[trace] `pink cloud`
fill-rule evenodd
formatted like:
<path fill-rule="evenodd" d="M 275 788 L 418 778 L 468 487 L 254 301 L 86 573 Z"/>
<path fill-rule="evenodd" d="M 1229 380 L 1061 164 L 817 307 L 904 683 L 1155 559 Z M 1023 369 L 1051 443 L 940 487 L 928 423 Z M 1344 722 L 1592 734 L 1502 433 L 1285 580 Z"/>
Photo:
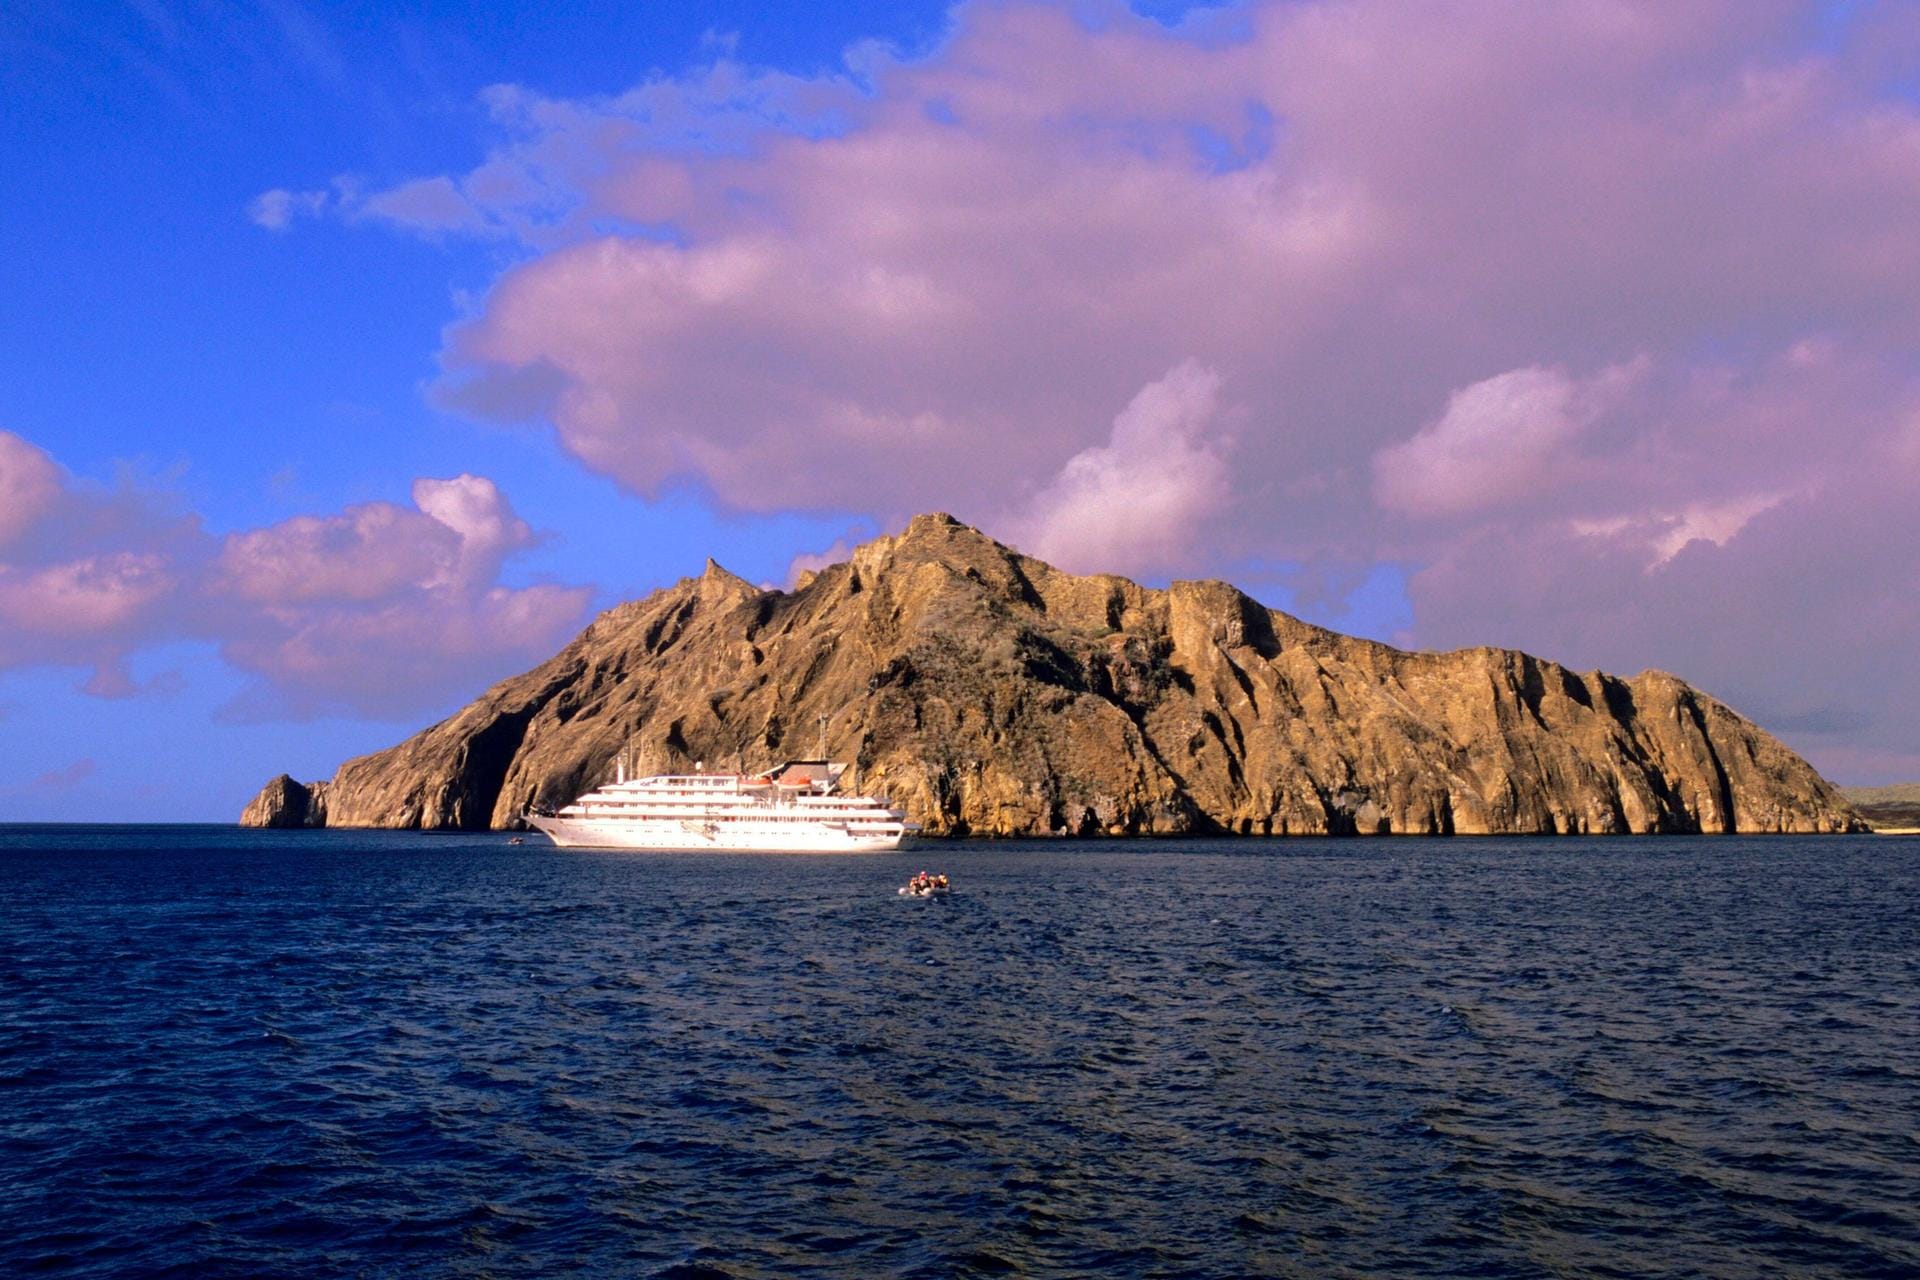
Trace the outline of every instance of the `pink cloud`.
<path fill-rule="evenodd" d="M 1123 563 L 1139 571 L 1154 572 L 1192 562 L 1197 534 L 1225 505 L 1230 491 L 1228 467 L 1222 446 L 1209 436 L 1219 409 L 1220 381 L 1216 373 L 1188 360 L 1141 390 L 1114 422 L 1110 441 L 1076 453 L 1022 511 L 1003 521 L 1008 536 L 1026 552 L 1070 570 L 1099 573 Z"/>
<path fill-rule="evenodd" d="M 45 663 L 93 668 L 92 685 L 103 694 L 116 695 L 132 689 L 121 664 L 126 654 L 153 635 L 178 635 L 191 631 L 190 612 L 181 607 L 182 584 L 196 574 L 206 559 L 206 537 L 196 518 L 171 511 L 164 498 L 126 486 L 111 490 L 78 481 L 35 444 L 0 430 L 0 667 Z"/>
<path fill-rule="evenodd" d="M 382 502 L 350 507 L 338 516 L 294 518 L 276 525 L 227 537 L 219 556 L 218 581 L 223 591 L 253 603 L 284 605 L 306 600 L 326 602 L 384 600 L 449 570 L 460 549 L 457 532 L 420 513 Z"/>
<path fill-rule="evenodd" d="M 1648 569 L 1663 565 L 1697 542 L 1722 548 L 1758 515 L 1780 504 L 1783 494 L 1759 494 L 1715 503 L 1696 503 L 1671 512 L 1654 511 L 1637 516 L 1617 516 L 1599 520 L 1573 520 L 1568 525 L 1575 533 L 1603 539 L 1635 538 L 1644 543 L 1649 556 Z"/>
<path fill-rule="evenodd" d="M 1633 365 L 1613 368 L 1586 382 L 1577 382 L 1561 370 L 1534 367 L 1509 371 L 1452 393 L 1444 415 L 1405 441 L 1386 447 L 1373 456 L 1374 496 L 1380 506 L 1418 516 L 1455 515 L 1499 505 L 1515 496 L 1536 493 L 1574 456 L 1579 435 L 1618 400 L 1637 375 Z"/>
<path fill-rule="evenodd" d="M 91 668 L 83 689 L 100 697 L 122 697 L 143 691 L 126 669 L 127 656 L 154 644 L 186 638 L 215 641 L 232 664 L 258 678 L 240 710 L 255 715 L 345 710 L 393 718 L 436 706 L 549 654 L 582 623 L 591 589 L 544 584 L 512 589 L 497 582 L 505 561 L 537 540 L 490 479 L 468 475 L 415 482 L 412 509 L 389 503 L 363 503 L 331 516 L 304 516 L 215 540 L 194 516 L 171 513 L 165 494 L 95 488 L 67 475 L 47 454 L 15 436 L 0 432 L 0 493 L 10 497 L 0 535 L 0 667 L 45 664 Z M 158 678 L 148 691 L 178 687 L 175 674 Z"/>
<path fill-rule="evenodd" d="M 581 627 L 591 592 L 583 588 L 541 585 L 518 589 L 493 587 L 470 596 L 409 595 L 373 606 L 309 608 L 275 613 L 271 621 L 225 642 L 222 652 L 237 666 L 263 679 L 231 709 L 239 718 L 252 718 L 345 709 L 375 718 L 401 718 L 420 709 L 472 697 L 488 682 L 547 659 Z"/>
<path fill-rule="evenodd" d="M 517 667 L 543 660 L 580 626 L 591 594 L 589 588 L 546 585 L 509 589 L 495 584 L 504 561 L 536 539 L 490 479 L 463 474 L 450 480 L 422 479 L 413 484 L 414 511 L 384 503 L 363 504 L 332 517 L 303 517 L 228 538 L 208 588 L 211 597 L 242 600 L 241 623 L 226 636 L 223 650 L 235 664 L 264 678 L 266 685 L 247 698 L 241 710 L 250 715 L 344 705 L 368 715 L 394 715 L 397 708 L 442 702 Z"/>
<path fill-rule="evenodd" d="M 422 513 L 455 534 L 459 543 L 456 559 L 431 585 L 459 584 L 470 587 L 491 583 L 509 555 L 532 546 L 537 540 L 531 528 L 517 516 L 493 482 L 483 477 L 465 474 L 446 480 L 425 478 L 414 481 L 411 498 Z"/>
<path fill-rule="evenodd" d="M 18 436 L 0 431 L 0 552 L 36 524 L 59 498 L 62 486 L 60 469 L 46 453 Z"/>
<path fill-rule="evenodd" d="M 9 568 L 0 579 L 0 615 L 30 620 L 34 630 L 49 637 L 87 637 L 123 630 L 172 593 L 178 586 L 165 556 L 129 551 L 119 551 L 31 569 Z"/>
<path fill-rule="evenodd" d="M 1328 537 L 1366 536 L 1373 508 L 1354 492 L 1445 394 L 1527 366 L 1594 369 L 1686 347 L 1728 322 L 1792 342 L 1811 321 L 1851 315 L 1888 340 L 1911 330 L 1920 257 L 1901 215 L 1920 193 L 1914 112 L 1860 91 L 1842 59 L 1797 51 L 1793 5 L 1543 3 L 1518 21 L 1506 6 L 1328 3 L 1255 8 L 1245 40 L 1199 43 L 1118 13 L 1093 30 L 1058 10 L 1028 5 L 963 8 L 949 44 L 920 62 L 864 52 L 865 95 L 843 78 L 755 77 L 730 63 L 614 98 L 560 103 L 501 88 L 493 102 L 513 138 L 464 182 L 500 192 L 494 215 L 564 205 L 572 218 L 526 225 L 540 256 L 503 276 L 481 314 L 452 335 L 444 395 L 473 411 L 547 415 L 581 459 L 643 491 L 691 475 L 735 506 L 1010 509 L 1104 437 L 1111 407 L 1189 355 L 1217 371 L 1265 429 L 1247 433 L 1237 499 L 1304 455 L 1345 479 L 1277 532 L 1307 555 Z M 674 240 L 572 234 L 594 215 L 673 225 Z M 688 148 L 701 120 L 725 117 L 723 147 Z M 830 111 L 844 126 L 819 137 L 787 124 Z"/>
<path fill-rule="evenodd" d="M 379 601 L 409 590 L 454 586 L 470 589 L 492 583 L 508 556 L 533 544 L 535 537 L 490 479 L 463 474 L 450 480 L 422 479 L 413 483 L 414 510 L 383 502 L 356 505 L 333 517 L 296 517 L 276 525 L 227 537 L 218 560 L 218 585 L 222 591 L 262 604 L 286 604 L 304 601 Z"/>
<path fill-rule="evenodd" d="M 1920 750 L 1920 734 L 1886 709 L 1920 699 L 1907 614 L 1915 528 L 1895 494 L 1919 458 L 1920 110 L 1882 87 L 1911 62 L 1920 14 L 1886 5 L 1816 49 L 1807 43 L 1818 7 L 1789 0 L 1545 0 L 1535 3 L 1310 0 L 1249 6 L 1240 33 L 1173 31 L 1115 10 L 1084 23 L 1062 8 L 1023 3 L 962 6 L 942 47 L 918 60 L 863 48 L 840 73 L 809 79 L 755 72 L 730 59 L 613 97 L 560 101 L 504 86 L 488 96 L 502 140 L 478 170 L 445 181 L 530 250 L 446 340 L 441 397 L 477 415 L 550 421 L 577 458 L 642 493 L 693 478 L 734 508 L 862 510 L 886 524 L 915 509 L 947 508 L 1113 569 L 1205 573 L 1237 560 L 1413 564 L 1418 641 L 1513 641 L 1624 666 L 1663 665 L 1802 726 L 1839 725 L 1879 750 Z M 1231 434 L 1210 417 L 1171 438 L 1180 466 L 1154 469 L 1170 438 L 1117 432 L 1112 413 L 1187 359 L 1214 375 L 1236 411 Z M 1103 543 L 1096 513 L 1127 488 L 1192 536 Z M 1873 673 L 1875 685 L 1807 679 L 1813 655 L 1835 672 Z"/>

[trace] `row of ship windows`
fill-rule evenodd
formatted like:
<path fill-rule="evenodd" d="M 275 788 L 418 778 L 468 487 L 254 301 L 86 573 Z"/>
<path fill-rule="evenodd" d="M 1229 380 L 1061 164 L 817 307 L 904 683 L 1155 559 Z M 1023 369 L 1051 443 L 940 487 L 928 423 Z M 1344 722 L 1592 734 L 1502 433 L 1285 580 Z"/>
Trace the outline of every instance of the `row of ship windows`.
<path fill-rule="evenodd" d="M 817 785 L 813 783 L 777 784 L 740 783 L 730 777 L 698 780 L 631 780 L 627 782 L 608 784 L 607 789 L 634 790 L 647 790 L 661 792 L 711 792 L 749 794 L 764 794 L 774 791 L 807 792 Z"/>
<path fill-rule="evenodd" d="M 810 824 L 828 818 L 848 818 L 869 821 L 892 821 L 886 810 L 841 810 L 838 815 L 833 812 L 813 812 L 809 814 L 703 814 L 704 821 L 799 821 Z M 570 804 L 563 813 L 579 812 L 585 816 L 615 816 L 619 818 L 658 818 L 673 821 L 690 821 L 685 814 L 636 814 L 632 808 L 621 808 L 612 804 Z"/>
<path fill-rule="evenodd" d="M 878 802 L 875 797 L 835 796 L 798 793 L 774 795 L 728 792 L 712 794 L 689 793 L 677 794 L 655 792 L 627 793 L 610 792 L 594 796 L 595 802 L 686 804 L 727 804 L 764 805 L 772 803 L 829 804 L 857 804 Z"/>
<path fill-rule="evenodd" d="M 577 802 L 575 807 L 627 812 L 652 810 L 678 814 L 690 812 L 719 814 L 724 813 L 799 815 L 811 818 L 835 814 L 887 812 L 886 807 L 876 802 L 863 805 L 849 803 L 794 806 L 741 805 L 737 806 L 685 806 L 663 805 L 655 801 L 594 800 Z"/>

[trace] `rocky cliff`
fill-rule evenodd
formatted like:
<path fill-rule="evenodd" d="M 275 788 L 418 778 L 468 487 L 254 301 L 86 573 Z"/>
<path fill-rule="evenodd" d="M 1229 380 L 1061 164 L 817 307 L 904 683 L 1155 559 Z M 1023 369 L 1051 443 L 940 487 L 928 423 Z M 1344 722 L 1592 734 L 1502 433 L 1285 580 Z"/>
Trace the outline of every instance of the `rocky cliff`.
<path fill-rule="evenodd" d="M 653 769 L 738 769 L 814 752 L 822 727 L 833 757 L 856 761 L 863 791 L 887 793 L 933 834 L 1830 832 L 1860 829 L 1852 809 L 1813 769 L 1761 729 L 1671 675 L 1579 673 L 1515 651 L 1408 652 L 1331 632 L 1266 608 L 1222 581 L 1177 582 L 1163 591 L 1111 576 L 1072 576 L 1017 553 L 944 515 L 929 515 L 784 592 L 758 589 L 710 562 L 704 575 L 606 612 L 549 662 L 497 685 L 461 712 L 388 750 L 347 762 L 332 781 L 306 790 L 283 775 L 249 806 L 243 822 L 472 829 L 513 826 L 530 804 L 561 805 L 608 777 L 616 754 L 631 743 Z"/>
<path fill-rule="evenodd" d="M 285 773 L 270 780 L 242 812 L 239 825 L 266 828 L 288 828 L 321 827 L 326 825 L 326 799 L 329 783 L 301 784 Z"/>

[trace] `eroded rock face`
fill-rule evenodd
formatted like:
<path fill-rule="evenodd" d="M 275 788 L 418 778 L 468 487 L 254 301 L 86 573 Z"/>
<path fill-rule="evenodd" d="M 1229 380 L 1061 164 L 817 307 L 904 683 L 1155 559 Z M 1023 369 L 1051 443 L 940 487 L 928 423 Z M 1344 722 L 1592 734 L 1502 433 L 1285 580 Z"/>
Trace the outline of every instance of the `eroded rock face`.
<path fill-rule="evenodd" d="M 301 784 L 285 773 L 269 781 L 258 795 L 247 805 L 240 818 L 240 825 L 267 828 L 321 827 L 326 825 L 328 783 Z"/>
<path fill-rule="evenodd" d="M 1861 829 L 1849 805 L 1811 767 L 1755 725 L 1670 675 L 1577 673 L 1519 652 L 1485 649 L 1416 654 L 1325 630 L 1264 607 L 1223 582 L 1179 582 L 1157 591 L 1114 576 L 1069 576 L 941 515 L 918 516 L 902 535 L 872 542 L 791 592 L 762 591 L 719 568 L 604 614 L 554 658 L 394 748 L 345 763 L 323 796 L 326 825 L 473 829 L 514 826 L 530 804 L 563 804 L 606 778 L 620 749 L 633 743 L 650 769 L 747 769 L 816 750 L 823 715 L 829 752 L 857 763 L 861 790 L 889 794 L 932 834 L 1825 832 Z M 291 810 L 267 802 L 279 778 L 242 819 Z"/>

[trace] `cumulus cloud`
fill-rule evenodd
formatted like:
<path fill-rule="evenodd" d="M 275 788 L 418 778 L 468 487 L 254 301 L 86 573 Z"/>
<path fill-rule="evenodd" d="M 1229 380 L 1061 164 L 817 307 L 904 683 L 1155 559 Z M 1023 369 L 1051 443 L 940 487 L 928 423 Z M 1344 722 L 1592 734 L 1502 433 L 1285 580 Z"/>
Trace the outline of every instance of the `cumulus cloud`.
<path fill-rule="evenodd" d="M 1511 371 L 1476 383 L 1452 394 L 1444 415 L 1406 441 L 1380 450 L 1373 458 L 1374 496 L 1382 507 L 1420 516 L 1454 515 L 1486 508 L 1553 483 L 1553 473 L 1576 465 L 1572 447 L 1582 430 L 1609 408 L 1634 378 L 1633 366 L 1611 369 L 1589 382 L 1578 383 L 1561 370 L 1532 367 Z"/>
<path fill-rule="evenodd" d="M 1247 437 L 1233 497 L 1272 508 L 1273 487 L 1304 460 L 1337 481 L 1284 522 L 1254 521 L 1246 551 L 1316 553 L 1316 544 L 1369 536 L 1374 455 L 1406 440 L 1443 395 L 1526 370 L 1592 369 L 1687 348 L 1735 316 L 1752 350 L 1797 340 L 1811 315 L 1851 314 L 1890 335 L 1914 315 L 1890 279 L 1920 273 L 1900 212 L 1920 191 L 1912 110 L 1863 92 L 1840 59 L 1795 48 L 1792 5 L 1589 6 L 1430 6 L 1345 2 L 1252 7 L 1243 37 L 1198 39 L 1117 13 L 1094 25 L 1034 4 L 962 8 L 946 46 L 918 61 L 868 49 L 842 73 L 802 80 L 728 61 L 607 98 L 553 100 L 505 86 L 488 97 L 506 139 L 478 170 L 435 182 L 539 252 L 501 279 L 477 317 L 452 331 L 442 397 L 473 412 L 550 419 L 582 460 L 642 491 L 691 476 L 738 508 L 1004 507 L 1009 478 L 1052 474 L 1105 436 L 1107 407 L 1189 355 L 1221 373 L 1268 430 Z M 1591 411 L 1568 403 L 1534 421 L 1541 430 L 1575 430 Z M 1441 502 L 1414 494 L 1388 460 L 1382 499 Z"/>
<path fill-rule="evenodd" d="M 1219 513 L 1230 492 L 1223 442 L 1208 435 L 1218 412 L 1220 378 L 1212 371 L 1189 359 L 1141 390 L 1115 420 L 1109 441 L 1074 455 L 1023 511 L 1003 524 L 1026 552 L 1068 569 L 1094 573 L 1122 563 L 1142 572 L 1156 572 L 1191 562 L 1199 528 Z"/>
<path fill-rule="evenodd" d="M 473 690 L 476 672 L 499 673 L 543 659 L 579 626 L 590 595 L 587 588 L 541 585 L 512 590 L 495 584 L 506 558 L 536 541 L 533 533 L 490 479 L 465 475 L 415 481 L 413 511 L 388 503 L 366 503 L 329 517 L 301 517 L 226 538 L 206 589 L 212 599 L 242 601 L 241 622 L 224 640 L 225 654 L 266 681 L 240 708 L 247 713 L 319 710 L 331 701 L 370 715 L 392 715 L 395 706 L 437 702 Z"/>
<path fill-rule="evenodd" d="M 49 662 L 92 669 L 92 690 L 110 696 L 134 691 L 122 665 L 125 655 L 155 634 L 179 634 L 190 626 L 190 612 L 180 607 L 181 585 L 200 571 L 207 558 L 207 539 L 196 518 L 172 511 L 162 498 L 127 487 L 108 489 L 79 483 L 42 450 L 17 435 L 0 430 L 0 608 L 0 667 Z"/>
<path fill-rule="evenodd" d="M 1411 565 L 1419 641 L 1509 640 L 1626 666 L 1663 665 L 1811 725 L 1864 715 L 1875 750 L 1920 750 L 1885 708 L 1920 698 L 1906 617 L 1873 601 L 1908 591 L 1914 527 L 1897 503 L 1863 501 L 1912 469 L 1920 303 L 1920 110 L 1902 94 L 1920 16 L 1908 6 L 1865 6 L 1837 26 L 1798 0 L 1301 1 L 1251 4 L 1209 30 L 1027 3 L 964 5 L 940 48 L 916 58 L 865 47 L 832 74 L 802 78 L 743 68 L 731 57 L 609 97 L 556 100 L 508 86 L 489 91 L 498 144 L 471 173 L 422 176 L 527 250 L 446 338 L 441 400 L 476 415 L 547 422 L 581 461 L 643 493 L 688 478 L 734 508 L 859 510 L 889 523 L 918 508 L 1004 514 L 1005 529 L 1038 534 L 1042 493 L 1060 514 L 1048 537 L 1136 572 L 1168 542 L 1099 546 L 1067 532 L 1168 436 L 1118 437 L 1111 412 L 1187 358 L 1218 376 L 1238 411 L 1231 461 L 1203 437 L 1170 437 L 1191 484 L 1224 513 L 1169 571 L 1210 571 L 1237 560 Z M 1796 706 L 1799 654 L 1880 678 L 1872 697 L 1832 689 L 1833 716 Z M 1731 633 L 1718 622 L 1715 580 L 1775 604 L 1771 622 Z M 1853 585 L 1849 626 L 1833 628 L 1812 607 L 1836 580 Z M 1854 542 L 1775 536 L 1827 522 Z M 449 200 L 437 235 L 469 221 Z"/>
<path fill-rule="evenodd" d="M 497 581 L 504 563 L 537 539 L 491 480 L 471 475 L 416 481 L 413 508 L 378 501 L 214 538 L 193 515 L 171 511 L 164 494 L 87 486 L 22 438 L 0 431 L 0 518 L 0 667 L 47 663 L 91 669 L 82 688 L 101 697 L 141 693 L 125 666 L 130 653 L 177 638 L 214 641 L 234 665 L 258 678 L 239 710 L 252 716 L 344 710 L 391 719 L 434 707 L 549 654 L 583 621 L 590 589 L 546 584 L 509 589 Z"/>
<path fill-rule="evenodd" d="M 307 600 L 327 602 L 382 600 L 448 572 L 459 549 L 459 535 L 452 529 L 418 512 L 384 502 L 353 506 L 335 517 L 300 516 L 270 527 L 236 534 L 226 539 L 219 558 L 217 581 L 222 591 L 254 604 L 289 604 Z"/>
<path fill-rule="evenodd" d="M 434 586 L 457 585 L 471 588 L 491 583 L 510 554 L 529 547 L 537 541 L 535 533 L 514 512 L 494 483 L 487 478 L 464 474 L 448 480 L 421 478 L 412 485 L 412 498 L 418 510 L 441 526 L 452 531 L 460 542 L 454 562 L 428 584 Z"/>
<path fill-rule="evenodd" d="M 0 431 L 0 551 L 4 549 L 37 523 L 57 500 L 62 488 L 60 470 L 48 454 L 18 436 Z"/>

